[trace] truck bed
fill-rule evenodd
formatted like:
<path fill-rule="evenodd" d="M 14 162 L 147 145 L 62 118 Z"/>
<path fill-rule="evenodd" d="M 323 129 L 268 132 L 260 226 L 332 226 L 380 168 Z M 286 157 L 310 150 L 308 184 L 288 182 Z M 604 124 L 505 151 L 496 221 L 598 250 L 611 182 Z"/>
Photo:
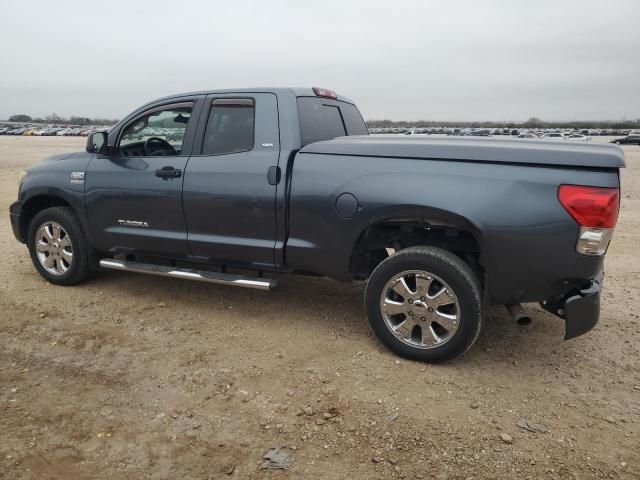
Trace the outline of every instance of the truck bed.
<path fill-rule="evenodd" d="M 458 160 L 467 162 L 502 163 L 530 165 L 542 165 L 591 168 L 624 168 L 624 157 L 622 151 L 618 146 L 606 144 L 581 144 L 541 140 L 527 140 L 463 137 L 439 138 L 396 136 L 381 136 L 358 136 L 340 137 L 333 140 L 318 142 L 308 145 L 302 149 L 302 153 L 397 158 L 414 158 L 448 160 Z"/>

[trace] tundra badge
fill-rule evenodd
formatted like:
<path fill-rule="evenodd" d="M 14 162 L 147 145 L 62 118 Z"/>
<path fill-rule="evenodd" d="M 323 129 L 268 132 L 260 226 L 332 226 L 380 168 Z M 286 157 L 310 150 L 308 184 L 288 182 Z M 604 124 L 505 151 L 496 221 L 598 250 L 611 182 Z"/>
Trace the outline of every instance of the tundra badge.
<path fill-rule="evenodd" d="M 145 228 L 149 228 L 148 222 L 144 221 L 131 220 L 123 219 L 118 219 L 118 224 L 122 226 L 130 227 Z"/>

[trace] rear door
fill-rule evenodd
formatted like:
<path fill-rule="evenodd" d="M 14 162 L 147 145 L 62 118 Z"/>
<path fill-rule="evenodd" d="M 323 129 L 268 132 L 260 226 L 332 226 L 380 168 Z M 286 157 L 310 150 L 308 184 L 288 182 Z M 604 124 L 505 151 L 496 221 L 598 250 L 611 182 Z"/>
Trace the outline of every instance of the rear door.
<path fill-rule="evenodd" d="M 183 202 L 188 232 L 188 245 L 193 256 L 209 261 L 229 265 L 259 268 L 273 265 L 276 234 L 276 221 L 275 198 L 278 175 L 276 174 L 280 148 L 278 123 L 277 96 L 269 93 L 211 94 L 206 99 L 197 132 L 193 152 L 186 168 L 183 186 Z"/>

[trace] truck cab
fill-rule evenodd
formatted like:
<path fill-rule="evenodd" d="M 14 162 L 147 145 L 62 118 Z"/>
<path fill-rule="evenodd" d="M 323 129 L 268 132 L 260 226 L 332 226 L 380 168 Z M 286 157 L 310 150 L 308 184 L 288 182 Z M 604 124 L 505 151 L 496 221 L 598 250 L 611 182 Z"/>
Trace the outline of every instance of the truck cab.
<path fill-rule="evenodd" d="M 144 106 L 123 120 L 110 131 L 104 144 L 87 167 L 84 189 L 89 230 L 97 249 L 117 253 L 131 253 L 218 263 L 232 266 L 270 269 L 283 266 L 283 254 L 286 208 L 285 197 L 287 186 L 282 180 L 290 157 L 305 144 L 349 134 L 367 134 L 366 127 L 354 104 L 343 97 L 317 96 L 313 90 L 301 89 L 296 91 L 274 89 L 270 91 L 226 91 L 168 97 Z M 298 111 L 299 122 L 279 116 L 279 109 Z"/>

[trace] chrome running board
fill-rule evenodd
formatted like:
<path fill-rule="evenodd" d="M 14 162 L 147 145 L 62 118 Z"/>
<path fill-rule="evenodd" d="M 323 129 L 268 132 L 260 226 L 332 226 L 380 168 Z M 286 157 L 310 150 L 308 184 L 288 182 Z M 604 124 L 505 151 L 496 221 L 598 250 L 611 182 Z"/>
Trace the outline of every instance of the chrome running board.
<path fill-rule="evenodd" d="M 120 270 L 161 276 L 186 279 L 219 284 L 258 289 L 264 290 L 268 290 L 276 287 L 278 282 L 274 279 L 264 278 L 254 278 L 231 274 L 207 271 L 196 270 L 144 263 L 111 259 L 102 259 L 99 263 L 101 267 L 109 269 Z"/>

